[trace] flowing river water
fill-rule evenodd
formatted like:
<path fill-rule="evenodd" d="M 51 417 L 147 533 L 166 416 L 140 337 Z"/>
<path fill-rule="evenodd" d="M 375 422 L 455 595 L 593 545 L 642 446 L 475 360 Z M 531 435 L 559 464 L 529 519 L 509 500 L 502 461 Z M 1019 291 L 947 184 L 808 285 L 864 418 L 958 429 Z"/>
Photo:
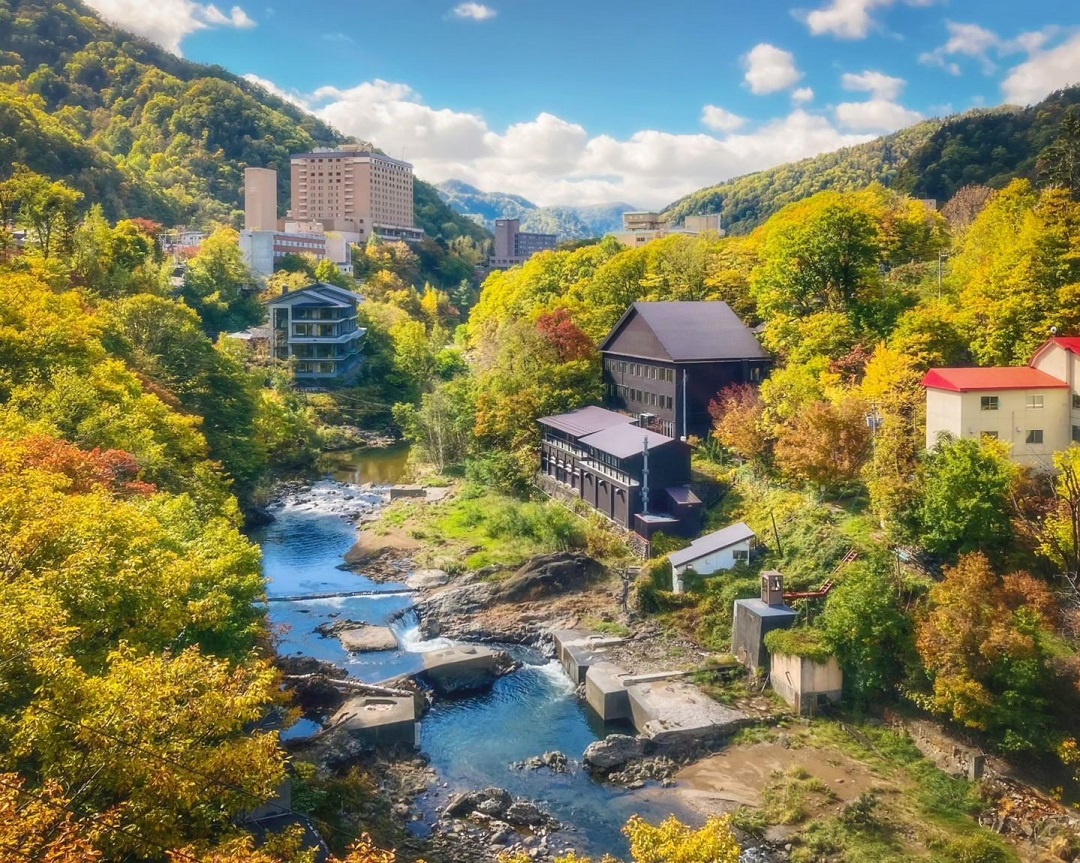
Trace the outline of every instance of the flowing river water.
<path fill-rule="evenodd" d="M 421 722 L 421 748 L 439 777 L 438 785 L 417 802 L 425 821 L 414 825 L 422 832 L 451 792 L 497 786 L 541 804 L 566 826 L 556 835 L 556 847 L 568 846 L 598 857 L 606 851 L 624 855 L 627 845 L 619 829 L 632 814 L 641 814 L 653 823 L 671 814 L 692 820 L 671 791 L 657 787 L 630 791 L 594 781 L 577 766 L 567 774 L 553 774 L 546 770 L 514 770 L 510 764 L 555 749 L 577 762 L 587 745 L 612 731 L 590 715 L 558 663 L 529 648 L 505 646 L 523 664 L 521 669 L 498 680 L 489 692 L 470 697 L 438 701 Z M 421 652 L 442 646 L 445 641 L 423 642 L 418 635 L 415 615 L 404 614 L 393 624 L 399 650 L 350 655 L 334 637 L 324 638 L 314 631 L 318 625 L 343 618 L 383 625 L 413 604 L 413 596 L 401 585 L 381 584 L 342 568 L 344 555 L 356 540 L 356 526 L 339 513 L 350 508 L 380 505 L 380 496 L 343 483 L 390 483 L 399 479 L 406 455 L 400 451 L 366 452 L 336 457 L 332 481 L 317 482 L 311 491 L 274 508 L 275 522 L 254 534 L 262 549 L 271 623 L 278 633 L 280 654 L 310 656 L 335 663 L 359 680 L 375 682 L 421 669 Z M 319 729 L 306 719 L 285 733 L 285 737 L 307 736 Z M 361 591 L 367 593 L 348 597 L 301 599 L 297 597 Z"/>

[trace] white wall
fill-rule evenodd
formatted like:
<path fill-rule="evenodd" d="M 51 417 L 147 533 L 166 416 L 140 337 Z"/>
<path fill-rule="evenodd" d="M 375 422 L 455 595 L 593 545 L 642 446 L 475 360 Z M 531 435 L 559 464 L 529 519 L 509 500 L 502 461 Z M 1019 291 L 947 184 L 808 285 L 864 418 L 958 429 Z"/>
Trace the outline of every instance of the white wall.
<path fill-rule="evenodd" d="M 831 657 L 827 663 L 820 664 L 804 658 L 771 653 L 770 680 L 772 688 L 801 714 L 813 713 L 817 705 L 818 695 L 823 695 L 834 701 L 839 700 L 842 694 L 843 674 L 835 657 Z"/>
<path fill-rule="evenodd" d="M 673 573 L 673 592 L 678 593 L 683 592 L 684 586 L 682 576 L 686 571 L 691 570 L 702 576 L 711 575 L 719 571 L 732 569 L 736 562 L 734 556 L 734 551 L 744 551 L 748 556 L 750 548 L 750 538 L 710 553 L 681 565 L 672 567 Z"/>
<path fill-rule="evenodd" d="M 939 432 L 946 431 L 958 438 L 978 438 L 985 433 L 994 433 L 999 440 L 1011 445 L 1012 459 L 1019 464 L 1047 468 L 1052 467 L 1052 454 L 1068 447 L 1071 438 L 1070 395 L 1067 389 L 1047 389 L 980 391 L 959 393 L 927 388 L 926 444 L 929 450 L 936 445 Z M 1027 444 L 1027 432 L 1036 429 L 1043 431 L 1043 444 Z M 982 410 L 983 396 L 997 396 L 998 410 Z M 1027 406 L 1028 396 L 1042 396 L 1043 408 L 1032 408 Z"/>
<path fill-rule="evenodd" d="M 273 274 L 274 268 L 274 231 L 251 231 L 245 230 L 240 233 L 239 244 L 240 250 L 245 262 L 257 277 L 267 278 Z"/>

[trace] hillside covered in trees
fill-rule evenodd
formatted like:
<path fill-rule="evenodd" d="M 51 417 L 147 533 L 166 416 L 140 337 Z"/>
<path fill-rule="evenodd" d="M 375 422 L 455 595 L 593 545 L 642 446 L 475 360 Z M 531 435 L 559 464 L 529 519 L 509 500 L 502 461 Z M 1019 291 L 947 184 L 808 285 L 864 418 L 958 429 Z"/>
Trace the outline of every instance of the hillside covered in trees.
<path fill-rule="evenodd" d="M 1080 103 L 1080 87 L 1073 87 L 1052 94 L 1042 102 L 1026 108 L 1007 106 L 991 110 L 976 110 L 942 120 L 929 120 L 866 143 L 740 177 L 692 193 L 668 206 L 664 212 L 676 222 L 691 214 L 722 213 L 725 228 L 731 233 L 747 233 L 787 205 L 825 190 L 856 191 L 876 182 L 917 198 L 936 199 L 940 205 L 954 196 L 961 187 L 978 184 L 1000 189 L 1016 178 L 1037 179 L 1039 156 L 1055 135 L 1068 106 Z"/>
<path fill-rule="evenodd" d="M 108 218 L 143 217 L 168 225 L 237 222 L 245 166 L 277 168 L 282 202 L 289 200 L 289 154 L 342 142 L 347 139 L 312 115 L 220 67 L 194 64 L 107 24 L 78 0 L 0 0 L 0 173 L 19 163 L 54 180 L 62 180 L 84 195 L 85 202 L 101 204 Z M 485 231 L 446 207 L 429 184 L 416 182 L 417 222 L 430 236 L 449 242 L 461 236 L 483 243 Z"/>

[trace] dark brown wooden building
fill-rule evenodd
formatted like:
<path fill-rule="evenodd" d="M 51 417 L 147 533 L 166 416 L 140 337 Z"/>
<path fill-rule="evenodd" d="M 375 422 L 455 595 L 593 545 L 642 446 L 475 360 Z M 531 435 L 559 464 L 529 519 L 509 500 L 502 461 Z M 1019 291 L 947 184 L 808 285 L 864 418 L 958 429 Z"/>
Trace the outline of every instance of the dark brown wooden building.
<path fill-rule="evenodd" d="M 689 487 L 691 477 L 690 448 L 686 443 L 638 426 L 634 417 L 591 406 L 565 414 L 539 419 L 543 435 L 541 451 L 541 473 L 620 525 L 648 537 L 657 530 L 693 537 L 700 528 L 700 502 Z"/>
<path fill-rule="evenodd" d="M 712 425 L 707 407 L 721 389 L 733 383 L 758 383 L 766 376 L 772 360 L 757 339 L 725 302 L 636 302 L 629 308 L 600 346 L 607 406 L 636 415 L 648 415 L 648 423 L 670 437 L 705 436 Z"/>

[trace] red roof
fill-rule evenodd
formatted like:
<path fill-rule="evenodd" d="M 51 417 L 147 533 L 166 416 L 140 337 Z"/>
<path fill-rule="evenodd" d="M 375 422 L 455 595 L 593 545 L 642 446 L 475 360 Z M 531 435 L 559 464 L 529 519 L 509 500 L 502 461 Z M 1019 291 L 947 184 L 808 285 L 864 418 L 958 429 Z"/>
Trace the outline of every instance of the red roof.
<path fill-rule="evenodd" d="M 1080 337 L 1054 337 L 1049 341 L 1068 351 L 1075 353 L 1080 354 Z"/>
<path fill-rule="evenodd" d="M 956 392 L 991 390 L 1037 389 L 1067 388 L 1069 384 L 1040 370 L 1028 367 L 994 367 L 990 368 L 942 368 L 929 370 L 921 383 L 923 387 Z"/>

